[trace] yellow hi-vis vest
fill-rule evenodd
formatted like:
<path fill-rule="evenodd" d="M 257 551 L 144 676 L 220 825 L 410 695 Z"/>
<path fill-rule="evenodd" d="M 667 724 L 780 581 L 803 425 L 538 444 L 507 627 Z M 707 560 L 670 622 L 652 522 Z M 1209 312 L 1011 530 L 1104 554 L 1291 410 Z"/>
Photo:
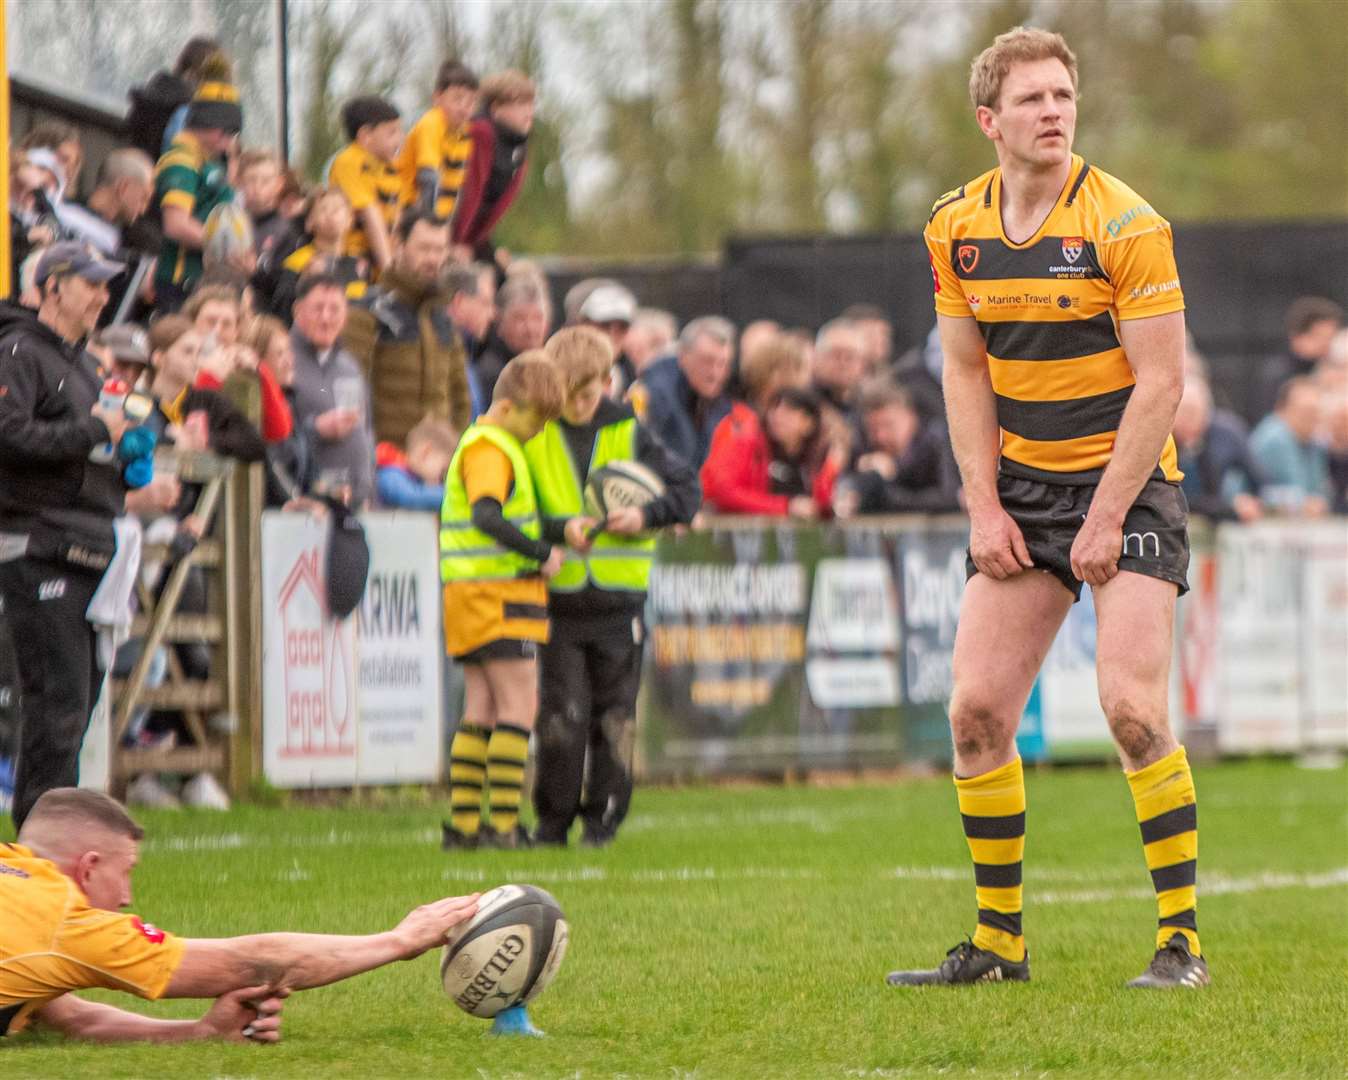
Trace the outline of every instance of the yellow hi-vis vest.
<path fill-rule="evenodd" d="M 550 590 L 574 593 L 592 584 L 602 589 L 646 592 L 656 545 L 654 537 L 629 537 L 600 532 L 587 556 L 568 550 L 560 573 L 549 582 Z M 578 473 L 559 423 L 551 420 L 524 448 L 537 489 L 539 504 L 545 516 L 568 519 L 583 513 L 583 496 Z M 635 458 L 636 420 L 629 418 L 598 429 L 587 476 L 611 461 Z"/>
<path fill-rule="evenodd" d="M 503 517 L 530 539 L 538 540 L 542 533 L 534 485 L 529 466 L 519 442 L 499 425 L 473 424 L 463 435 L 448 470 L 445 498 L 441 514 L 440 545 L 442 582 L 511 580 L 538 573 L 537 561 L 510 550 L 472 524 L 472 513 L 461 471 L 461 461 L 466 449 L 484 438 L 503 451 L 509 459 L 513 472 L 512 490 L 503 508 Z"/>

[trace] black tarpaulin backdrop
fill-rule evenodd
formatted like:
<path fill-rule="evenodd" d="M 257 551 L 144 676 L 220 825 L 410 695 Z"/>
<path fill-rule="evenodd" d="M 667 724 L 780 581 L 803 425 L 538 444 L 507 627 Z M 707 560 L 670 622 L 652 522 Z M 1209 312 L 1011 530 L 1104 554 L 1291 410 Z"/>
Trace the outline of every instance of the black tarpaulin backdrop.
<path fill-rule="evenodd" d="M 700 314 L 721 313 L 741 325 L 757 317 L 815 329 L 853 303 L 873 303 L 888 312 L 895 326 L 895 355 L 921 344 L 934 324 L 927 254 L 920 234 L 848 236 L 730 238 L 719 266 L 712 262 L 568 265 L 550 273 L 557 300 L 581 278 L 603 274 L 625 282 L 643 305 L 667 308 L 682 321 Z M 1284 346 L 1284 317 L 1291 300 L 1304 295 L 1326 296 L 1348 306 L 1348 222 L 1175 225 L 1176 253 L 1187 304 L 1188 325 L 1233 406 L 1241 408 L 1260 359 Z"/>

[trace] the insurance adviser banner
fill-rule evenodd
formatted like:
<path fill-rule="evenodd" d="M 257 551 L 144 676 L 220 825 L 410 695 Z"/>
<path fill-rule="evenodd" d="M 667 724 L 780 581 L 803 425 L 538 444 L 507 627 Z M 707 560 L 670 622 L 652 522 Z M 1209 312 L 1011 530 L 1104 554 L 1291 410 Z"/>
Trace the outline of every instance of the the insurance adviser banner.
<path fill-rule="evenodd" d="M 328 524 L 304 514 L 267 512 L 262 521 L 263 636 L 263 764 L 267 780 L 281 787 L 340 786 L 438 781 L 443 746 L 441 617 L 435 516 L 428 514 L 379 512 L 361 515 L 372 555 L 362 604 L 351 617 L 338 623 L 327 613 L 325 577 Z"/>
<path fill-rule="evenodd" d="M 646 775 L 729 772 L 838 766 L 860 767 L 949 757 L 944 711 L 966 532 L 961 525 L 904 533 L 894 526 L 803 527 L 746 521 L 663 541 L 652 579 L 647 615 L 649 635 L 643 707 L 643 765 Z"/>

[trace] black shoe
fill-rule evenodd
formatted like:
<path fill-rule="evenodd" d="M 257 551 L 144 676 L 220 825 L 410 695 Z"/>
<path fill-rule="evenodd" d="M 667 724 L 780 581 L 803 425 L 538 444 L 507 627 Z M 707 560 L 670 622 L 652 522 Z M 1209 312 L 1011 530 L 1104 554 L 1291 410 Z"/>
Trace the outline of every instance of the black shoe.
<path fill-rule="evenodd" d="M 1028 957 L 1019 962 L 1010 961 L 992 952 L 978 947 L 967 939 L 948 951 L 946 959 L 936 969 L 899 971 L 889 973 L 885 981 L 892 986 L 951 985 L 1007 981 L 1026 982 L 1030 980 Z"/>
<path fill-rule="evenodd" d="M 484 826 L 481 833 L 481 846 L 488 848 L 511 850 L 526 849 L 532 847 L 532 841 L 529 834 L 522 824 L 517 824 L 514 829 L 506 832 L 501 832 L 489 826 Z"/>
<path fill-rule="evenodd" d="M 475 850 L 479 847 L 480 839 L 480 833 L 466 834 L 453 827 L 450 822 L 442 822 L 442 850 Z"/>
<path fill-rule="evenodd" d="M 1157 950 L 1147 970 L 1126 985 L 1133 988 L 1164 989 L 1186 988 L 1195 989 L 1208 985 L 1210 980 L 1207 964 L 1203 958 L 1192 956 L 1186 936 L 1176 932 L 1165 946 Z"/>
<path fill-rule="evenodd" d="M 580 845 L 587 848 L 598 849 L 609 846 L 615 839 L 615 833 L 594 831 L 587 828 L 583 830 Z"/>

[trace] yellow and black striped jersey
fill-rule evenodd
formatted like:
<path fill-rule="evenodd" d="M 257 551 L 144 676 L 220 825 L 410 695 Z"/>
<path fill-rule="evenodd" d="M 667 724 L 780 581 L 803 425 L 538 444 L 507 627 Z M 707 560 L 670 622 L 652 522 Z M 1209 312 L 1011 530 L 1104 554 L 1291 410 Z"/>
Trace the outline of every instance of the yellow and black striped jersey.
<path fill-rule="evenodd" d="M 420 170 L 431 169 L 436 171 L 438 186 L 434 212 L 437 216 L 448 220 L 453 213 L 472 151 L 472 141 L 467 125 L 452 130 L 444 113 L 438 106 L 434 106 L 410 129 L 397 162 L 402 185 L 402 198 L 406 204 L 415 204 L 418 198 L 417 175 Z"/>
<path fill-rule="evenodd" d="M 1169 223 L 1125 184 L 1074 156 L 1068 180 L 1057 204 L 1034 235 L 1019 245 L 1008 240 L 1002 228 L 999 168 L 938 199 L 924 234 L 932 264 L 937 314 L 975 318 L 984 339 L 1002 436 L 1002 468 L 1034 479 L 1063 482 L 1094 482 L 1110 460 L 1120 420 L 1136 381 L 1117 334 L 1120 321 L 1178 312 L 1184 308 Z M 1181 479 L 1174 440 L 1168 437 L 1158 464 L 1159 475 L 1172 482 Z"/>
<path fill-rule="evenodd" d="M 355 257 L 370 257 L 372 250 L 362 217 L 362 211 L 375 204 L 391 238 L 396 226 L 402 202 L 400 177 L 393 165 L 382 160 L 354 141 L 335 156 L 329 167 L 328 182 L 342 190 L 350 203 L 354 216 L 353 223 L 344 243 L 344 254 Z"/>

